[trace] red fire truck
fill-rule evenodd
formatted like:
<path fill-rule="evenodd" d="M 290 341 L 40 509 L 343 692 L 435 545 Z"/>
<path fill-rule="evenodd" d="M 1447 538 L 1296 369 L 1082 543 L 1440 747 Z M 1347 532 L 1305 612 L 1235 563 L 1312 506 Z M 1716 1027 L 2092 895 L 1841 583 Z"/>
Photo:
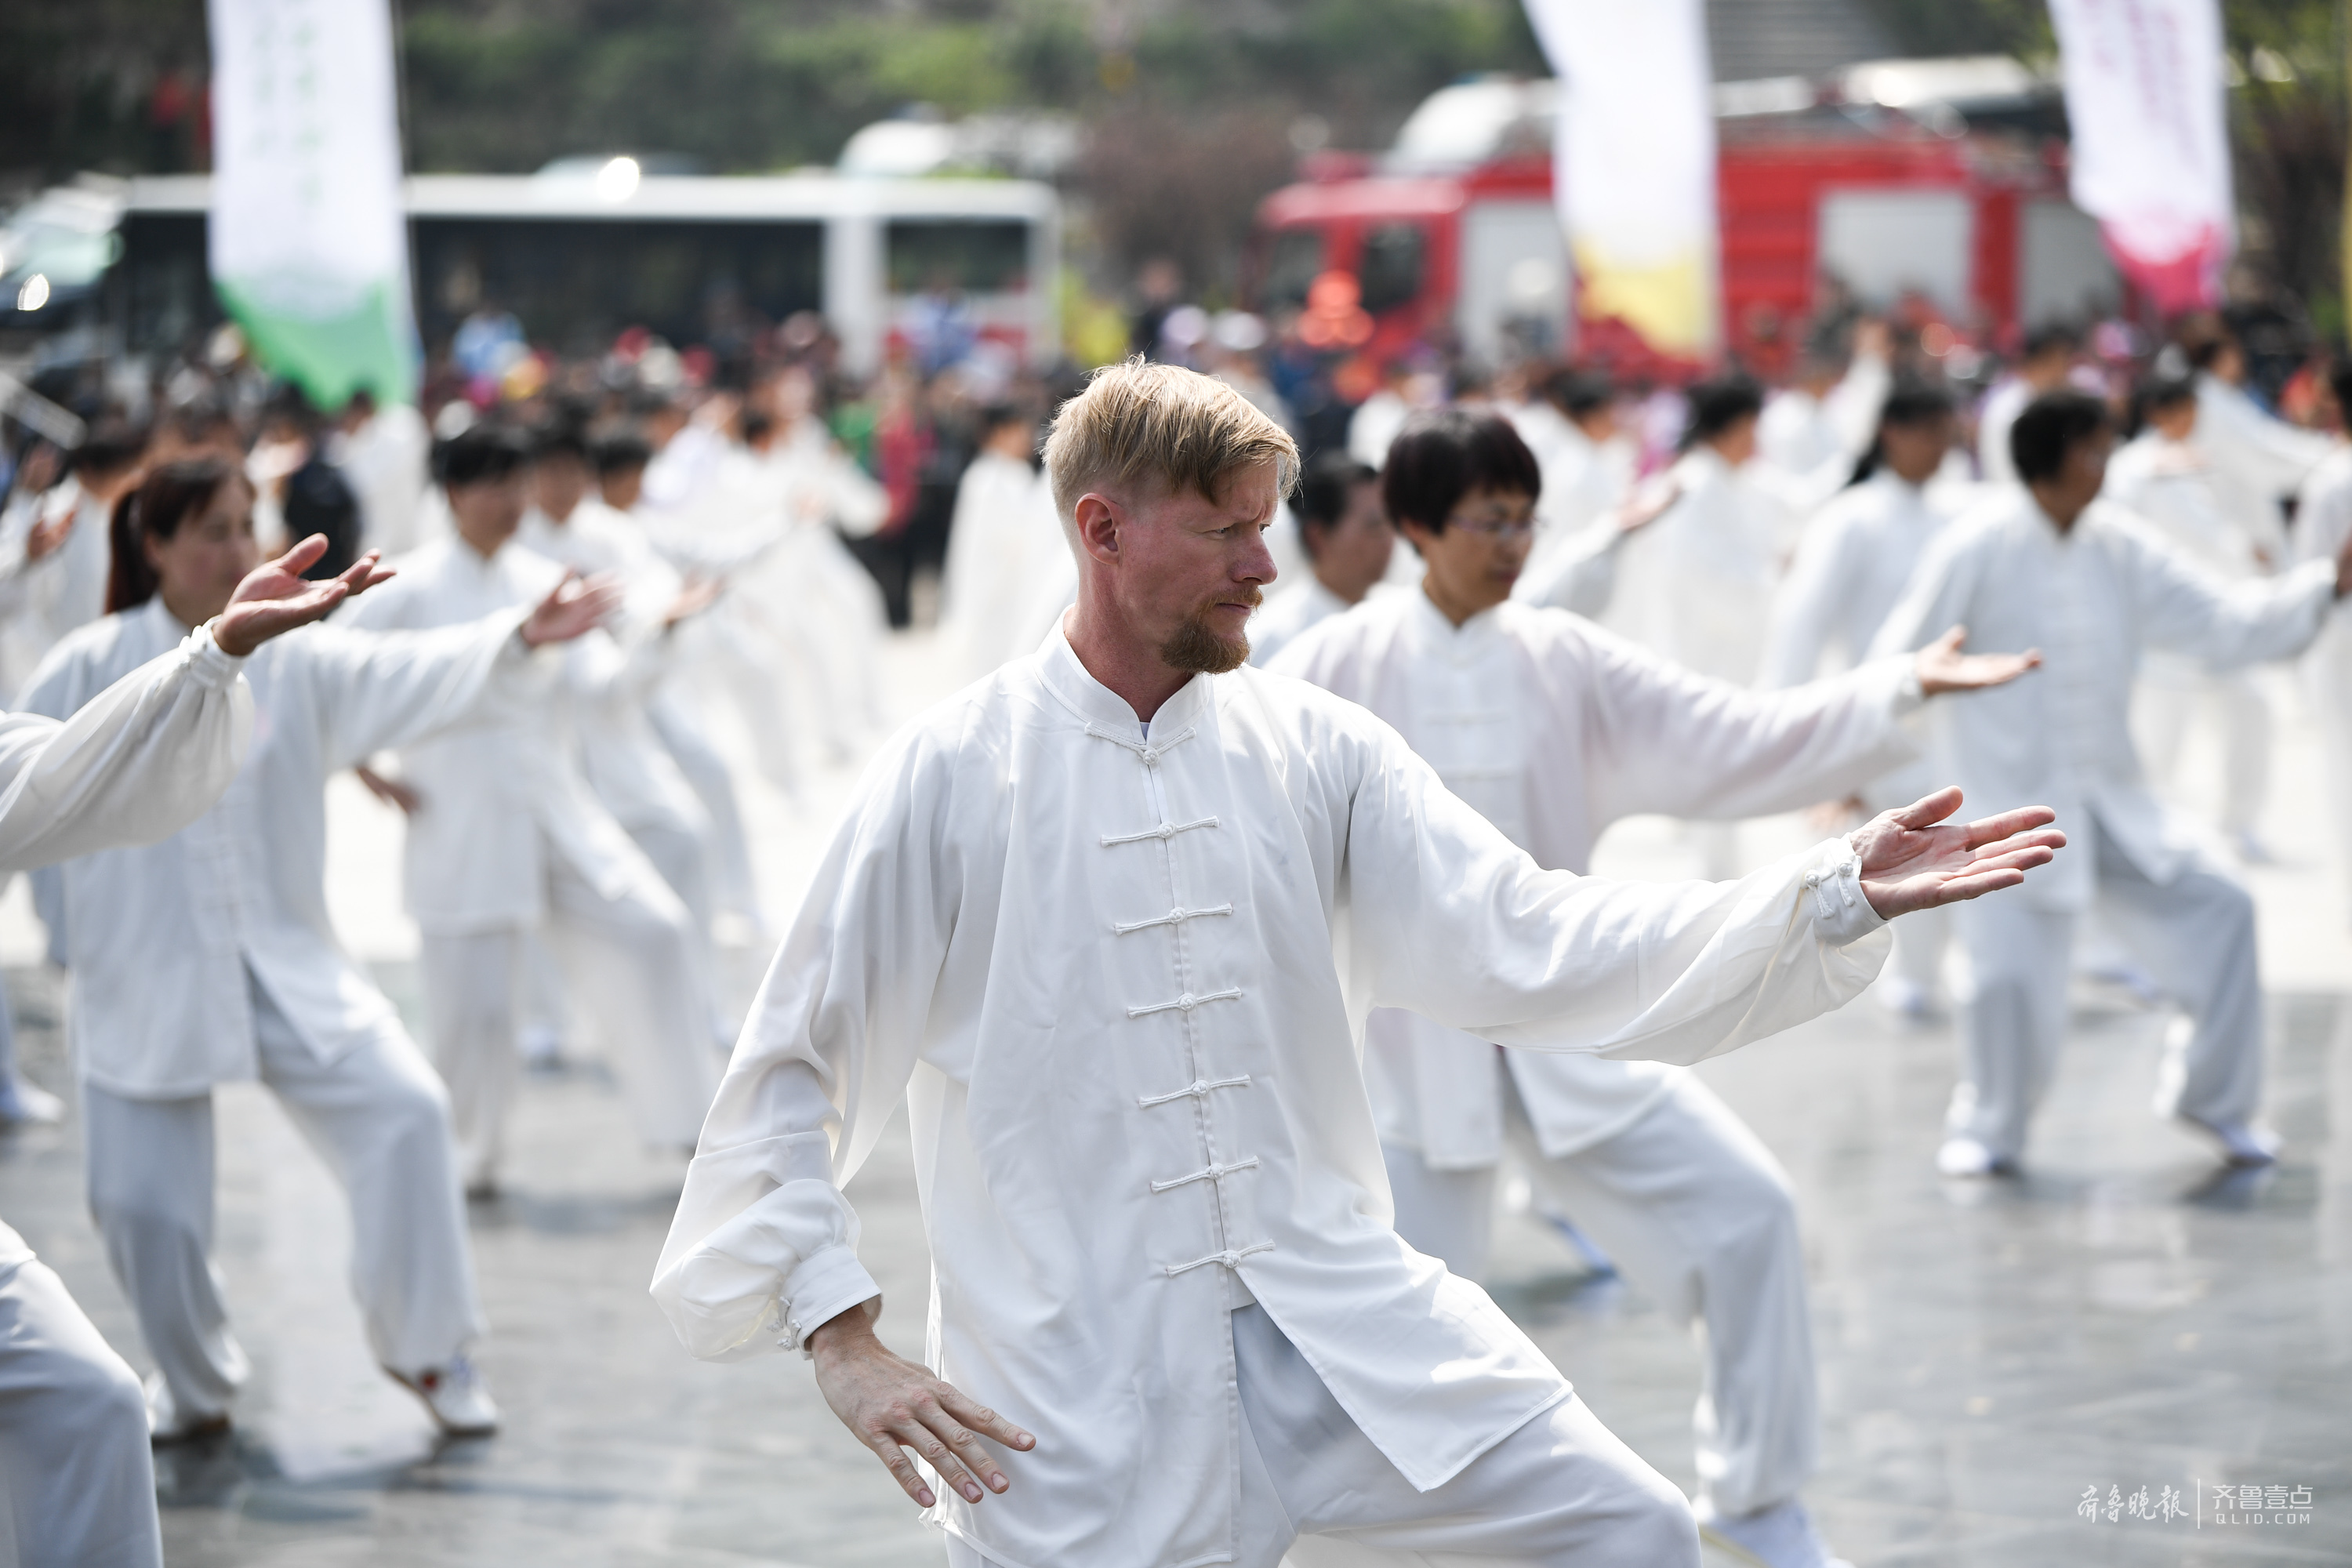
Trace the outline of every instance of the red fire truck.
<path fill-rule="evenodd" d="M 1784 370 L 1828 291 L 1931 325 L 1929 345 L 1997 344 L 2043 321 L 2094 319 L 2119 309 L 2123 290 L 2092 224 L 2065 197 L 2064 151 L 2053 89 L 2012 60 L 1898 61 L 1854 68 L 1834 81 L 1736 83 L 1717 89 L 1724 318 L 1727 350 L 1761 373 Z M 1549 147 L 1553 83 L 1484 80 L 1449 87 L 1421 106 L 1388 156 L 1310 155 L 1303 180 L 1263 200 L 1247 276 L 1253 303 L 1269 312 L 1306 305 L 1318 279 L 1352 278 L 1370 327 L 1364 355 L 1377 365 L 1421 345 L 1448 345 L 1489 366 L 1525 353 L 1570 352 L 1627 369 L 1685 374 L 1696 367 L 1658 361 L 1622 323 L 1578 313 L 1552 195 Z"/>

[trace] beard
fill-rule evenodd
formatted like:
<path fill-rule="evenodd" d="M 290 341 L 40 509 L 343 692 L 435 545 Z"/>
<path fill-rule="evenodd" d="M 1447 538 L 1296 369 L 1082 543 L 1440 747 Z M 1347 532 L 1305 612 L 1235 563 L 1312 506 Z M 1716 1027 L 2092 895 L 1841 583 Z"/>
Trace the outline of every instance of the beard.
<path fill-rule="evenodd" d="M 1223 595 L 1199 604 L 1159 647 L 1159 655 L 1171 668 L 1192 673 L 1223 674 L 1246 663 L 1251 650 L 1246 636 L 1227 637 L 1219 633 L 1209 619 L 1217 604 L 1234 602 L 1236 595 Z M 1259 591 L 1252 586 L 1247 601 L 1254 607 L 1262 601 Z"/>

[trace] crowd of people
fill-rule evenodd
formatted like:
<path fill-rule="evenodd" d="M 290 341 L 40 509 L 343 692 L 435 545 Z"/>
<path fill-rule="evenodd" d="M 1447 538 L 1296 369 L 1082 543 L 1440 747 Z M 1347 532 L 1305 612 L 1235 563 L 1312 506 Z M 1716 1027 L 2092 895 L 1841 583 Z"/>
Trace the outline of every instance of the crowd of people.
<path fill-rule="evenodd" d="M 100 410 L 79 446 L 16 447 L 0 530 L 0 679 L 64 783 L 0 796 L 0 838 L 87 792 L 111 825 L 12 853 L 67 969 L 91 1212 L 155 1370 L 142 1390 L 20 1245 L 0 1308 L 58 1323 L 48 1371 L 0 1352 L 0 1385 L 84 1393 L 0 1409 L 18 1519 L 62 1521 L 26 1562 L 74 1562 L 91 1540 L 152 1562 L 152 1475 L 120 1434 L 126 1404 L 158 1444 L 223 1431 L 247 1369 L 213 1270 L 213 1088 L 260 1080 L 344 1184 L 370 1349 L 450 1434 L 493 1432 L 465 1213 L 499 1192 L 521 1062 L 588 1046 L 608 1055 L 643 1140 L 692 1160 L 654 1292 L 698 1355 L 806 1348 L 835 1407 L 951 1537 L 954 1562 L 1351 1561 L 1456 1548 L 1538 1562 L 1685 1562 L 1690 1516 L 1477 1290 L 1507 1151 L 1552 1215 L 1705 1339 L 1696 1522 L 1773 1568 L 1831 1563 L 1800 1496 L 1814 1463 L 1814 1374 L 1797 1214 L 1774 1159 L 1686 1065 L 1844 1003 L 1870 984 L 1900 1016 L 1956 1010 L 1963 1051 L 1937 1166 L 1960 1182 L 2016 1172 L 2063 1038 L 2074 965 L 2109 964 L 2184 1014 L 2155 1101 L 2233 1164 L 2271 1162 L 2252 908 L 2235 867 L 2259 858 L 2272 737 L 2260 665 L 2305 658 L 2339 796 L 2352 771 L 2352 444 L 2266 411 L 2221 325 L 2193 321 L 2120 386 L 2071 331 L 2043 329 L 1979 401 L 1874 322 L 1828 338 L 1780 388 L 1739 374 L 1632 390 L 1576 364 L 1395 375 L 1342 418 L 1292 408 L 1246 321 L 1160 319 L 1143 360 L 1084 377 L 976 376 L 895 357 L 866 387 L 843 377 L 820 324 L 792 323 L 725 389 L 641 340 L 593 362 L 434 377 L 419 409 L 358 396 L 330 416 L 233 367 L 169 376 L 145 424 Z M 970 686 L 889 743 L 794 916 L 761 906 L 733 755 L 787 799 L 875 739 L 882 639 L 919 623 Z M 405 816 L 404 902 L 422 936 L 423 1045 L 338 942 L 325 906 L 325 787 L 346 769 Z M 913 1102 L 941 1302 L 928 1370 L 880 1347 L 843 1184 L 902 1096 Z M 1645 888 L 1584 877 L 1601 831 L 1636 812 L 1682 818 L 1706 881 Z M 178 682 L 234 694 L 136 780 L 90 726 L 166 723 Z M 1739 821 L 1811 806 L 1838 831 L 1800 859 L 1751 868 Z M 720 938 L 778 945 L 748 1025 L 719 984 Z M 2177 795 L 2199 724 L 2228 758 L 2221 816 L 2199 822 Z M 63 1107 L 16 1072 L 0 1005 L 0 1120 L 55 1120 Z M 2321 377 L 2320 419 L 2352 405 L 2352 367 Z M 1147 1507 L 1120 1478 L 1176 1476 Z"/>

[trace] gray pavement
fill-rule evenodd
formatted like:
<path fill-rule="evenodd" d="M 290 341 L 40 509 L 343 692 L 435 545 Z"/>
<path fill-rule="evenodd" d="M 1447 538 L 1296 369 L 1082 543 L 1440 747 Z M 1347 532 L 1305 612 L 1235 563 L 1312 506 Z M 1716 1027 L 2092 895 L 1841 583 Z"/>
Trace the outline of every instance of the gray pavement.
<path fill-rule="evenodd" d="M 1822 1377 L 1823 1467 L 1810 1497 L 1830 1539 L 1856 1563 L 1995 1566 L 2352 1563 L 2352 976 L 2334 886 L 2304 847 L 2257 878 L 2273 982 L 2272 1107 L 2290 1150 L 2276 1172 L 2233 1177 L 2147 1110 L 2166 1019 L 2121 994 L 2089 989 L 2023 1180 L 1954 1186 L 1929 1167 L 1954 1050 L 1948 1026 L 1897 1026 L 1870 1002 L 1700 1069 L 1786 1163 L 1803 1207 Z M 167 1557 L 173 1565 L 790 1564 L 801 1568 L 933 1568 L 942 1554 L 884 1472 L 837 1427 L 796 1357 L 712 1367 L 688 1359 L 645 1294 L 682 1168 L 637 1149 L 606 1074 L 586 1063 L 526 1079 L 509 1193 L 473 1214 L 478 1269 L 494 1331 L 478 1354 L 508 1415 L 497 1439 L 437 1446 L 415 1404 L 373 1368 L 341 1279 L 349 1236 L 333 1184 L 265 1092 L 249 1085 L 220 1090 L 220 1269 L 255 1372 L 233 1440 L 163 1458 Z M 1521 1214 L 1501 1226 L 1496 1294 L 1568 1372 L 1600 1415 L 1672 1479 L 1692 1486 L 1688 1416 L 1698 1386 L 1696 1347 L 1634 1293 L 1588 1273 L 1548 1227 Z M 84 1215 L 76 1126 L 0 1136 L 0 1205 L 136 1366 L 146 1359 Z M 852 1186 L 893 1344 L 919 1349 L 929 1271 L 902 1122 Z M 391 909 L 384 825 L 339 804 L 337 915 L 415 1022 L 415 973 Z M 781 915 L 853 775 L 832 768 L 793 801 L 753 801 L 760 868 Z M 6 970 L 30 1076 L 65 1090 L 57 979 L 19 962 Z M 1611 836 L 1600 868 L 1623 875 L 1679 869 L 1672 830 L 1638 823 Z M 2304 1499 L 2254 1524 L 2215 1521 L 2215 1488 L 2253 1484 Z M 2150 1521 L 2129 1505 L 2171 1488 L 2192 1513 Z M 908 704 L 922 694 L 916 647 L 892 653 Z M 2283 828 L 2315 804 L 2289 778 L 2279 803 Z M 1804 831 L 1785 822 L 1756 830 L 1757 854 Z M 736 953 L 739 993 L 765 955 Z M 2082 1517 L 2086 1488 L 2116 1510 Z"/>

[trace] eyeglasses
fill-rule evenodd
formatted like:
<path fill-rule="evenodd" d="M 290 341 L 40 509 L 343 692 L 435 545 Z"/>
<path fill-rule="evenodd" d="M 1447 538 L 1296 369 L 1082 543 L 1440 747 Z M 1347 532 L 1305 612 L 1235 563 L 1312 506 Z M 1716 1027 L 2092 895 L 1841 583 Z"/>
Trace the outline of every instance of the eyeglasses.
<path fill-rule="evenodd" d="M 1497 539 L 1530 537 L 1538 526 L 1533 509 L 1529 508 L 1507 510 L 1493 507 L 1449 514 L 1446 525 Z"/>

